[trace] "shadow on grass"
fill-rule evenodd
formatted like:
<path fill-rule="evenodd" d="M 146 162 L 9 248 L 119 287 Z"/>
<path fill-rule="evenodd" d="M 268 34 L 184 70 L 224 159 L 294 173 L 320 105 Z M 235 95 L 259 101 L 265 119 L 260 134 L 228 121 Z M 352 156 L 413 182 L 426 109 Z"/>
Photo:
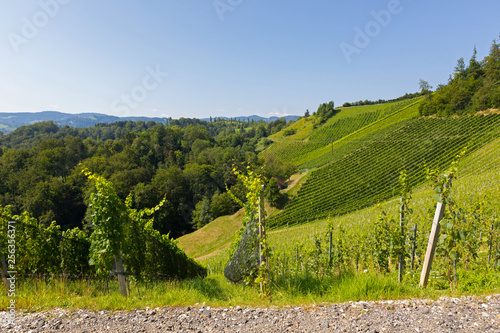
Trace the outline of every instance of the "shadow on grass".
<path fill-rule="evenodd" d="M 224 301 L 230 298 L 228 294 L 227 295 L 227 290 L 221 286 L 220 282 L 216 279 L 209 277 L 204 278 L 196 278 L 189 280 L 185 281 L 187 288 L 192 289 L 198 292 L 210 300 L 215 300 Z"/>
<path fill-rule="evenodd" d="M 312 295 L 321 296 L 328 292 L 332 286 L 342 284 L 345 280 L 353 277 L 353 273 L 347 272 L 341 274 L 324 276 L 320 277 L 314 274 L 307 272 L 299 272 L 297 273 L 292 273 L 288 275 L 282 275 L 274 278 L 273 281 L 274 287 L 284 293 L 294 296 Z"/>
<path fill-rule="evenodd" d="M 397 283 L 397 277 L 393 275 L 354 273 L 349 271 L 341 273 L 318 277 L 310 273 L 300 272 L 286 276 L 276 277 L 274 281 L 274 288 L 282 293 L 287 297 L 297 298 L 306 297 L 311 297 L 329 302 L 340 302 L 366 300 L 397 299 L 403 296 L 417 296 L 422 295 L 422 292 L 413 281 L 409 280 L 402 284 Z"/>

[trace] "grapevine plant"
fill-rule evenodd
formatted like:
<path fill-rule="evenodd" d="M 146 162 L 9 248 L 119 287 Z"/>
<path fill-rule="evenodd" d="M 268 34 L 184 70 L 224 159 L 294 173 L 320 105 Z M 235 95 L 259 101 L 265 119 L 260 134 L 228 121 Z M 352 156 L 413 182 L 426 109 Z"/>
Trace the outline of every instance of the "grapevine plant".
<path fill-rule="evenodd" d="M 90 264 L 95 266 L 97 274 L 102 277 L 107 275 L 113 263 L 123 258 L 129 271 L 133 272 L 135 278 L 141 279 L 144 274 L 149 277 L 185 278 L 206 275 L 206 270 L 192 259 L 188 258 L 185 254 L 168 235 L 162 235 L 153 228 L 153 215 L 162 207 L 166 200 L 164 198 L 156 207 L 139 210 L 132 208 L 132 195 L 128 196 L 124 203 L 117 195 L 112 183 L 101 176 L 95 175 L 84 168 L 83 172 L 90 180 L 94 182 L 96 191 L 91 195 L 89 207 L 92 212 L 92 220 L 94 224 L 94 231 L 91 236 L 90 255 Z"/>
<path fill-rule="evenodd" d="M 473 248 L 470 246 L 472 241 L 470 232 L 471 224 L 468 223 L 466 214 L 464 210 L 457 207 L 451 196 L 452 181 L 456 177 L 458 170 L 458 163 L 467 150 L 464 150 L 456 156 L 449 168 L 445 173 L 441 173 L 436 169 L 427 169 L 427 176 L 436 194 L 436 200 L 446 205 L 444 216 L 440 223 L 441 231 L 437 246 L 437 252 L 442 258 L 445 271 L 444 274 L 450 283 L 450 287 L 453 291 L 457 284 L 456 275 L 456 265 L 463 257 L 464 248 Z M 471 254 L 475 257 L 478 255 L 475 252 Z"/>
<path fill-rule="evenodd" d="M 2 249 L 0 256 L 11 260 L 9 270 L 17 271 L 20 278 L 27 274 L 40 275 L 48 274 L 52 275 L 61 274 L 75 276 L 84 273 L 91 273 L 88 263 L 88 250 L 90 243 L 86 234 L 78 228 L 69 229 L 62 232 L 60 226 L 53 222 L 46 227 L 38 222 L 29 212 L 25 212 L 20 215 L 13 215 L 10 206 L 0 207 L 0 242 Z M 9 220 L 15 228 L 15 253 L 9 257 L 7 251 L 7 232 Z"/>
<path fill-rule="evenodd" d="M 372 239 L 372 247 L 374 260 L 380 271 L 390 273 L 390 262 L 400 260 L 400 264 L 404 266 L 405 259 L 409 256 L 409 228 L 408 230 L 409 216 L 414 212 L 410 207 L 410 202 L 412 198 L 411 193 L 411 189 L 406 171 L 400 173 L 398 184 L 400 191 L 401 199 L 401 203 L 399 223 L 391 217 L 378 205 L 379 213 L 375 222 Z"/>
<path fill-rule="evenodd" d="M 89 207 L 92 213 L 91 216 L 94 227 L 94 230 L 91 236 L 90 259 L 90 264 L 96 267 L 96 272 L 99 276 L 104 277 L 109 274 L 109 270 L 113 263 L 121 259 L 122 248 L 125 238 L 125 228 L 128 219 L 125 205 L 117 195 L 112 183 L 101 176 L 95 175 L 86 169 L 82 171 L 89 180 L 94 181 L 96 191 L 91 194 L 90 199 Z"/>
<path fill-rule="evenodd" d="M 238 247 L 242 240 L 241 238 L 248 222 L 253 221 L 260 221 L 254 225 L 259 229 L 263 228 L 263 218 L 265 215 L 262 199 L 263 187 L 263 179 L 261 175 L 247 166 L 246 173 L 241 172 L 238 168 L 233 166 L 233 172 L 241 182 L 246 191 L 245 202 L 239 199 L 229 188 L 228 192 L 235 202 L 244 207 L 245 213 L 242 227 L 239 231 L 235 240 L 230 249 L 230 258 L 232 258 L 234 253 Z M 266 259 L 261 262 L 256 272 L 254 272 L 247 277 L 247 283 L 251 284 L 262 285 L 262 290 L 265 294 L 269 293 L 268 269 L 267 262 L 269 255 L 269 251 L 265 232 L 259 240 L 262 251 L 261 255 Z M 254 233 L 258 233 L 260 230 L 253 230 Z M 261 215 L 261 219 L 259 220 L 259 211 Z"/>

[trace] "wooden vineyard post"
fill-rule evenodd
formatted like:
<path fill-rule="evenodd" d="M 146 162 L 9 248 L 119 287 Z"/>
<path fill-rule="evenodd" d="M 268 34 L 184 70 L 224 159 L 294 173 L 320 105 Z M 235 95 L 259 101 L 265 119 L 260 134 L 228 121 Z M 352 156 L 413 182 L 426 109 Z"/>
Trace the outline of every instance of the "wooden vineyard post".
<path fill-rule="evenodd" d="M 411 264 L 411 270 L 415 269 L 414 268 L 414 264 L 416 251 L 416 246 L 417 228 L 417 224 L 415 224 L 414 229 L 413 239 L 412 246 Z"/>
<path fill-rule="evenodd" d="M 399 259 L 399 265 L 398 278 L 398 282 L 401 283 L 403 279 L 404 261 L 404 255 L 402 254 L 400 254 Z M 404 228 L 403 224 L 404 220 L 404 210 L 405 208 L 404 203 L 401 207 L 400 216 L 400 231 L 403 236 L 404 232 Z M 403 198 L 400 199 L 403 200 Z"/>
<path fill-rule="evenodd" d="M 493 225 L 492 223 L 490 230 L 489 236 L 488 249 L 488 257 L 487 261 L 489 265 L 490 264 L 491 258 L 492 247 L 493 231 Z"/>
<path fill-rule="evenodd" d="M 329 267 L 331 267 L 332 263 L 332 231 L 330 231 L 329 234 Z"/>
<path fill-rule="evenodd" d="M 264 191 L 264 185 L 262 185 L 262 191 L 261 195 L 259 199 L 259 253 L 260 261 L 259 259 L 260 268 L 263 264 L 266 265 L 266 272 L 263 277 L 266 282 L 269 277 L 269 268 L 267 254 L 263 242 L 266 242 L 265 223 L 264 219 L 262 217 L 262 208 L 264 205 L 263 195 Z M 260 286 L 261 291 L 263 291 L 263 284 L 261 281 Z"/>
<path fill-rule="evenodd" d="M 116 262 L 116 272 L 119 284 L 121 294 L 126 297 L 127 295 L 127 289 L 126 282 L 123 265 L 121 256 Z"/>
<path fill-rule="evenodd" d="M 258 213 L 259 223 L 259 270 L 262 266 L 264 259 L 263 246 L 262 242 L 263 238 L 263 233 L 262 218 L 261 213 L 262 195 L 259 199 L 259 209 Z M 260 283 L 260 288 L 261 292 L 263 289 L 263 285 L 261 281 Z"/>
<path fill-rule="evenodd" d="M 440 228 L 440 222 L 443 217 L 445 208 L 445 204 L 438 201 L 435 214 L 429 239 L 425 258 L 422 270 L 420 281 L 420 286 L 424 288 L 427 284 L 431 268 L 433 258 L 439 234 Z"/>

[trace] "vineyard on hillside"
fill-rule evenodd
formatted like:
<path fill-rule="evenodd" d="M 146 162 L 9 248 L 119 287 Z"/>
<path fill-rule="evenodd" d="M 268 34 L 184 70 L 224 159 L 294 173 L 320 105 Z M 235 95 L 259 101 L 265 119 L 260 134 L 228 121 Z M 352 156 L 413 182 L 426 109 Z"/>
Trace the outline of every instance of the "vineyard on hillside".
<path fill-rule="evenodd" d="M 489 142 L 478 140 L 475 145 L 481 147 L 461 158 L 453 155 L 450 168 L 429 171 L 430 180 L 436 176 L 446 180 L 438 186 L 431 180 L 413 189 L 401 185 L 410 179 L 398 173 L 398 184 L 394 186 L 394 199 L 341 215 L 335 215 L 314 219 L 310 223 L 295 225 L 270 231 L 268 240 L 272 255 L 270 261 L 271 279 L 280 293 L 293 293 L 297 290 L 307 290 L 318 297 L 328 295 L 328 301 L 341 301 L 343 293 L 348 293 L 352 298 L 365 297 L 371 293 L 373 285 L 357 280 L 369 276 L 373 284 L 380 283 L 378 293 L 381 289 L 408 290 L 418 285 L 425 256 L 437 200 L 447 202 L 441 226 L 440 236 L 437 245 L 429 285 L 435 291 L 450 289 L 455 292 L 470 293 L 495 290 L 500 282 L 500 217 L 498 213 L 500 202 L 498 186 L 500 161 L 500 136 L 498 132 L 498 119 L 490 118 L 492 129 L 486 123 L 483 127 L 489 137 L 497 136 Z M 227 260 L 227 253 L 222 251 L 203 261 L 216 273 L 222 270 Z M 403 257 L 403 281 L 399 286 L 395 286 L 399 266 L 398 259 Z M 469 130 L 462 136 L 473 137 L 473 130 Z M 352 281 L 347 290 L 342 285 L 345 281 Z M 441 138 L 448 132 L 436 133 L 436 139 Z M 404 209 L 400 199 L 406 193 Z M 446 125 L 450 126 L 457 119 L 453 119 Z M 450 174 L 454 182 L 448 182 Z M 449 190 L 444 192 L 444 183 Z M 411 141 L 419 141 L 414 136 Z M 316 283 L 322 286 L 315 289 Z"/>
<path fill-rule="evenodd" d="M 475 151 L 493 139 L 500 137 L 500 115 L 493 114 L 486 116 L 476 116 L 440 119 L 436 118 L 417 118 L 403 122 L 396 126 L 387 127 L 385 131 L 376 132 L 357 141 L 349 141 L 345 147 L 350 147 L 350 152 L 335 160 L 326 166 L 313 172 L 297 194 L 296 198 L 278 215 L 268 220 L 268 225 L 274 228 L 283 226 L 303 223 L 331 215 L 342 214 L 381 202 L 394 196 L 399 174 L 403 170 L 407 171 L 410 183 L 413 187 L 425 180 L 425 166 L 432 168 L 445 168 L 459 152 L 466 149 L 468 153 Z"/>
<path fill-rule="evenodd" d="M 272 155 L 281 160 L 293 162 L 301 169 L 315 168 L 320 167 L 332 161 L 340 154 L 344 155 L 344 150 L 338 148 L 352 136 L 360 133 L 364 137 L 374 129 L 378 130 L 395 122 L 399 122 L 405 119 L 415 117 L 418 113 L 416 106 L 422 99 L 417 99 L 383 105 L 375 105 L 367 107 L 358 107 L 344 108 L 323 125 L 317 128 L 299 123 L 294 127 L 297 133 L 289 137 L 277 135 L 272 136 L 274 143 L 261 153 L 265 156 Z M 314 123 L 313 119 L 306 118 L 300 121 Z M 365 132 L 366 128 L 374 128 Z"/>
<path fill-rule="evenodd" d="M 346 155 L 351 153 L 355 149 L 363 147 L 365 142 L 376 140 L 382 136 L 391 133 L 396 129 L 404 125 L 404 123 L 413 119 L 418 115 L 418 106 L 422 99 L 418 99 L 406 105 L 395 112 L 391 113 L 368 125 L 332 143 L 333 148 L 329 146 L 316 150 L 313 154 L 307 155 L 301 160 L 300 169 L 312 169 L 319 168 L 342 158 Z"/>
<path fill-rule="evenodd" d="M 348 118 L 339 119 L 332 124 L 323 126 L 321 129 L 312 133 L 308 139 L 304 140 L 293 140 L 281 139 L 278 144 L 271 146 L 269 150 L 266 151 L 266 154 L 272 154 L 279 157 L 280 160 L 296 161 L 298 156 L 306 155 L 313 151 L 329 145 L 334 141 L 338 140 L 347 135 L 354 132 L 359 129 L 364 127 L 378 119 L 380 112 L 371 112 Z"/>

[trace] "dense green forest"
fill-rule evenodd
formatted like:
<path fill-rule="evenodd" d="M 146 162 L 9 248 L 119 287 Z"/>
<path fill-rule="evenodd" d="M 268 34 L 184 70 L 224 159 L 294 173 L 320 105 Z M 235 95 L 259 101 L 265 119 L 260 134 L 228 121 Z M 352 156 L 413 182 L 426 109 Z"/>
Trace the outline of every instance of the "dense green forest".
<path fill-rule="evenodd" d="M 500 40 L 492 43 L 489 54 L 481 61 L 477 61 L 477 52 L 475 47 L 468 64 L 465 63 L 464 58 L 459 58 L 453 74 L 449 79 L 448 84 L 438 86 L 436 92 L 432 94 L 429 93 L 427 98 L 420 106 L 420 114 L 424 116 L 434 115 L 444 116 L 470 114 L 478 111 L 487 110 L 491 108 L 500 108 Z"/>
<path fill-rule="evenodd" d="M 232 171 L 232 166 L 250 164 L 260 167 L 268 179 L 278 176 L 286 180 L 295 170 L 293 166 L 271 159 L 259 159 L 257 148 L 260 140 L 286 127 L 286 122 L 283 118 L 273 122 L 242 122 L 231 120 L 219 120 L 208 122 L 196 119 L 180 119 L 170 121 L 168 126 L 153 122 L 118 122 L 110 124 L 99 124 L 90 128 L 59 127 L 51 121 L 21 127 L 7 135 L 0 136 L 0 206 L 11 205 L 13 213 L 19 214 L 27 210 L 45 226 L 54 220 L 65 229 L 78 226 L 90 231 L 92 224 L 87 208 L 92 186 L 80 172 L 85 168 L 112 181 L 119 196 L 123 199 L 131 192 L 137 209 L 156 205 L 164 196 L 167 200 L 165 204 L 157 213 L 155 228 L 164 234 L 170 233 L 174 238 L 202 226 L 218 216 L 232 213 L 238 208 L 227 193 L 229 187 L 235 193 L 239 193 L 239 185 Z"/>

